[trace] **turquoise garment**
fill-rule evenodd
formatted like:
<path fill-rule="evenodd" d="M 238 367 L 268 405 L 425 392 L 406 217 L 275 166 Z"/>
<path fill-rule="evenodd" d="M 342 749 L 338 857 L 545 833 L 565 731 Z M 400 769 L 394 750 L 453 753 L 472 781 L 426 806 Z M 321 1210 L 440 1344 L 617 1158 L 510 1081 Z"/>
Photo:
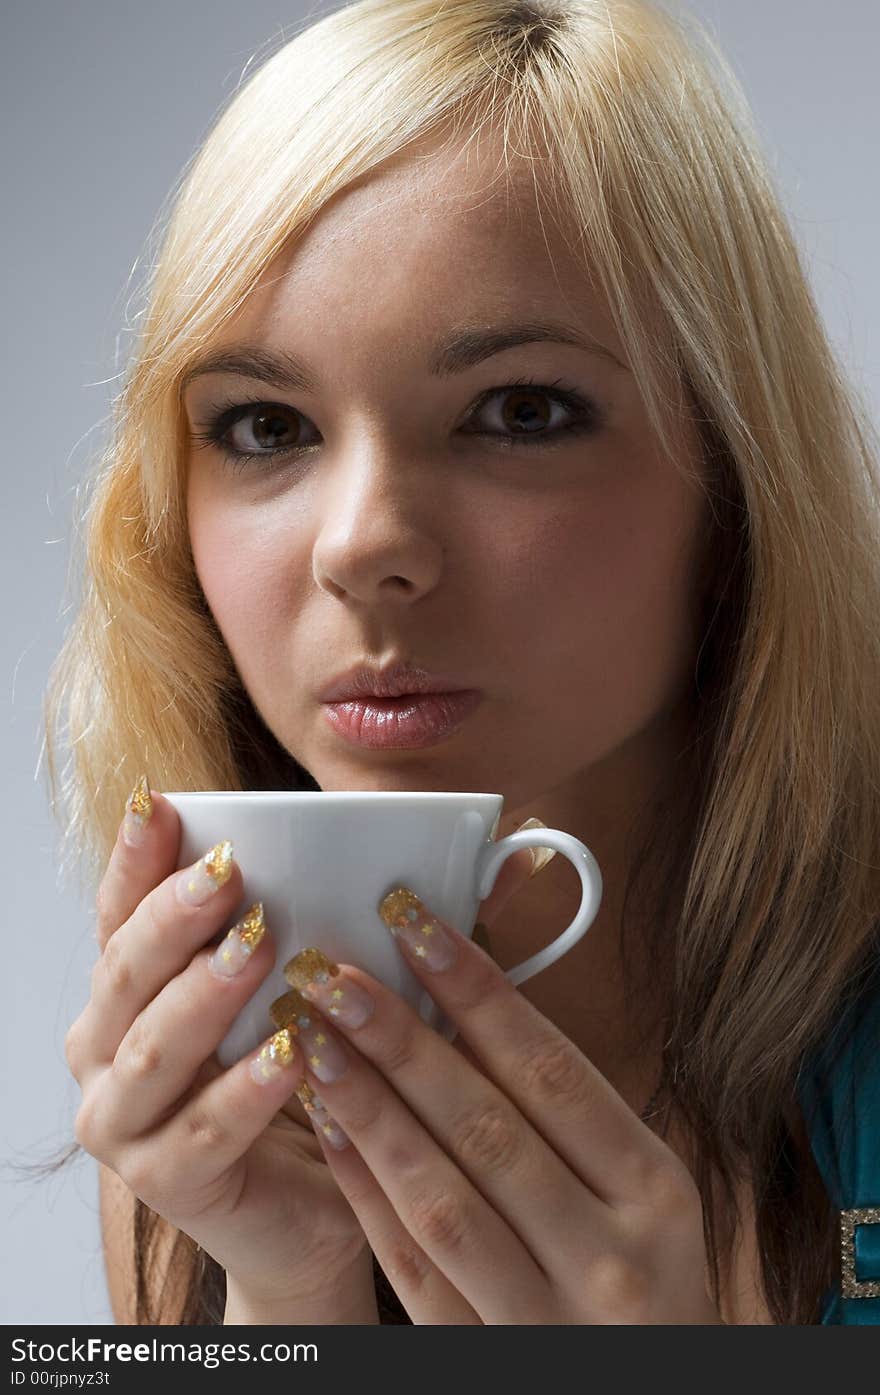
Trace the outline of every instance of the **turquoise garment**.
<path fill-rule="evenodd" d="M 845 1011 L 830 1038 L 806 1063 L 798 1087 L 799 1098 L 814 1155 L 825 1186 L 836 1211 L 880 1206 L 880 987 L 876 986 L 864 993 Z M 836 1284 L 823 1295 L 820 1323 L 844 1325 L 880 1325 L 880 1297 L 844 1297 Z M 880 1222 L 856 1226 L 854 1234 L 855 1280 L 880 1280 Z"/>

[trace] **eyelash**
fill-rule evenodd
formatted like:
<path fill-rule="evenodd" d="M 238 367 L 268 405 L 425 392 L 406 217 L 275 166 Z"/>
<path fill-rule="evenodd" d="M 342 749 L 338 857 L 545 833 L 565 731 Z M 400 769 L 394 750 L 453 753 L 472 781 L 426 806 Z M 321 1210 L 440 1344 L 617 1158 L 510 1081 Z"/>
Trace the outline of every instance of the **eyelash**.
<path fill-rule="evenodd" d="M 481 397 L 468 419 L 479 414 L 484 405 L 497 394 L 524 387 L 533 388 L 565 408 L 581 413 L 575 421 L 540 435 L 505 436 L 498 432 L 481 432 L 467 433 L 491 438 L 503 443 L 505 447 L 544 447 L 555 443 L 564 435 L 593 432 L 602 425 L 602 415 L 597 405 L 571 385 L 559 379 L 550 384 L 543 384 L 527 377 L 487 390 Z M 216 447 L 225 457 L 233 472 L 243 471 L 252 461 L 267 461 L 279 456 L 297 456 L 311 449 L 311 445 L 284 447 L 249 453 L 229 448 L 223 439 L 233 426 L 258 409 L 265 411 L 297 411 L 287 405 L 259 399 L 242 402 L 216 403 L 210 407 L 202 430 L 194 430 L 191 437 L 202 444 L 198 448 Z"/>

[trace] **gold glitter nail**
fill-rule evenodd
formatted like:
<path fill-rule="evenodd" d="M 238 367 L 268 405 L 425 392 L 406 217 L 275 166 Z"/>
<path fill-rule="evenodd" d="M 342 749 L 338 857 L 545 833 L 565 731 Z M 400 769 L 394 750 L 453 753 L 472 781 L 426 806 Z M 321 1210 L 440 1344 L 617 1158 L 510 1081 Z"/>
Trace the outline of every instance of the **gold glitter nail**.
<path fill-rule="evenodd" d="M 153 806 L 148 781 L 146 774 L 140 774 L 129 797 L 128 804 L 129 811 L 142 819 L 145 824 L 152 815 Z"/>
<path fill-rule="evenodd" d="M 304 1110 L 310 1114 L 316 1111 L 324 1110 L 323 1104 L 320 1098 L 310 1085 L 308 1081 L 303 1081 L 301 1085 L 296 1088 L 295 1093 L 303 1106 Z"/>
<path fill-rule="evenodd" d="M 224 885 L 231 877 L 233 858 L 233 845 L 231 841 L 225 840 L 216 844 L 204 855 L 203 862 L 205 872 L 215 883 L 217 887 Z"/>
<path fill-rule="evenodd" d="M 140 774 L 126 802 L 123 820 L 123 838 L 130 846 L 140 846 L 144 840 L 145 829 L 152 815 L 153 807 L 148 780 L 146 774 Z"/>
<path fill-rule="evenodd" d="M 289 1027 L 292 1031 L 297 1032 L 300 1026 L 306 1026 L 311 1023 L 313 1012 L 312 1007 L 297 989 L 291 989 L 270 1003 L 269 1014 L 273 1023 L 278 1027 Z"/>
<path fill-rule="evenodd" d="M 439 972 L 451 967 L 457 956 L 454 932 L 426 907 L 410 888 L 399 886 L 390 891 L 379 903 L 378 911 L 393 937 L 419 959 L 424 968 L 432 972 Z"/>
<path fill-rule="evenodd" d="M 556 854 L 556 849 L 535 847 L 530 849 L 532 857 L 532 869 L 530 873 L 530 878 L 534 876 L 550 862 Z M 515 832 L 525 831 L 548 827 L 541 820 L 535 817 L 531 817 L 518 826 Z"/>
<path fill-rule="evenodd" d="M 290 1065 L 295 1057 L 291 1032 L 285 1028 L 275 1033 L 264 1045 L 249 1067 L 252 1078 L 258 1083 L 265 1083 L 278 1075 L 281 1069 Z"/>
<path fill-rule="evenodd" d="M 378 907 L 379 913 L 386 924 L 392 929 L 403 926 L 423 912 L 422 902 L 412 891 L 404 887 L 397 887 L 387 894 Z M 409 915 L 410 910 L 415 915 Z"/>
<path fill-rule="evenodd" d="M 265 930 L 264 909 L 262 901 L 255 902 L 242 919 L 233 927 L 242 943 L 252 950 L 256 948 L 264 936 Z"/>
<path fill-rule="evenodd" d="M 283 1065 L 289 1064 L 293 1057 L 293 1044 L 292 1035 L 289 1028 L 283 1028 L 274 1034 L 267 1045 L 269 1052 L 273 1059 L 277 1060 Z"/>
<path fill-rule="evenodd" d="M 285 979 L 295 988 L 301 989 L 311 982 L 326 982 L 329 977 L 338 975 L 339 971 L 338 966 L 319 949 L 310 947 L 299 952 L 285 965 L 283 971 Z"/>
<path fill-rule="evenodd" d="M 177 897 L 183 904 L 201 906 L 227 882 L 231 876 L 233 865 L 233 843 L 227 840 L 212 847 L 196 864 L 183 870 L 177 879 L 175 887 Z"/>
<path fill-rule="evenodd" d="M 210 968 L 224 977 L 233 976 L 243 969 L 264 936 L 266 929 L 263 904 L 258 901 L 248 911 L 243 918 L 232 927 L 218 946 L 210 961 Z"/>

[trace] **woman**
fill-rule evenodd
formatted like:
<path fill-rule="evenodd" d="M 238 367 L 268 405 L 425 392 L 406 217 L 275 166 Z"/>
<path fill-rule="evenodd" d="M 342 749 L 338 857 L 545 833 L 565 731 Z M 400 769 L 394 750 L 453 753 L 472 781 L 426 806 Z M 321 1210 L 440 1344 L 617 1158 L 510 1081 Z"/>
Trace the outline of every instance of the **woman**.
<path fill-rule="evenodd" d="M 643 1 L 361 0 L 315 23 L 265 62 L 216 122 L 176 198 L 87 528 L 88 590 L 51 682 L 47 730 L 65 707 L 73 740 L 66 832 L 98 887 L 98 956 L 90 1001 L 67 1035 L 68 1062 L 83 1091 L 76 1139 L 100 1160 L 108 1277 L 121 1322 L 876 1322 L 876 1299 L 839 1272 L 839 1218 L 880 1199 L 852 1194 L 842 1146 L 863 1146 L 862 1107 L 877 1083 L 855 1070 L 876 999 L 880 753 L 876 437 L 832 353 L 734 77 L 703 32 Z M 267 1040 L 268 1080 L 220 1070 L 210 1047 L 272 966 L 271 928 L 251 919 L 233 939 L 241 975 L 212 975 L 213 938 L 241 900 L 241 868 L 212 849 L 199 870 L 208 900 L 189 910 L 174 900 L 178 826 L 159 788 L 483 789 L 505 794 L 501 836 L 531 816 L 583 838 L 602 867 L 606 896 L 590 932 L 567 957 L 514 993 L 486 954 L 447 931 L 456 961 L 440 972 L 410 960 L 460 1028 L 452 1046 L 417 1026 L 395 996 L 349 965 L 328 970 L 373 999 L 366 1026 L 332 1028 L 348 1070 L 320 1087 L 319 1128 L 308 1128 L 319 1084 L 293 1032 Z M 352 743 L 327 721 L 321 689 L 352 663 L 383 671 L 397 661 L 433 671 L 437 684 L 483 689 L 481 708 L 432 745 Z M 559 859 L 481 908 L 501 969 L 525 957 L 570 918 L 574 880 Z M 828 1109 L 848 1059 L 858 1105 L 849 1124 Z M 472 1103 L 463 1129 L 443 1091 L 447 1080 Z M 331 1033 L 321 989 L 309 989 L 316 1018 Z"/>

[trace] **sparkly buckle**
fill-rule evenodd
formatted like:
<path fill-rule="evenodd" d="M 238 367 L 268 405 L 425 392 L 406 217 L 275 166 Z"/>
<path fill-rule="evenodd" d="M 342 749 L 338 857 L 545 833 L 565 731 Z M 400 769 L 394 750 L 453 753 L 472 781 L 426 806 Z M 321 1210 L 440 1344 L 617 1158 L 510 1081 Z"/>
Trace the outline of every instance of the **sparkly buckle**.
<path fill-rule="evenodd" d="M 880 1297 L 880 1280 L 857 1280 L 855 1272 L 854 1230 L 857 1224 L 880 1224 L 880 1207 L 843 1209 L 840 1213 L 842 1297 L 847 1298 L 859 1298 Z"/>

